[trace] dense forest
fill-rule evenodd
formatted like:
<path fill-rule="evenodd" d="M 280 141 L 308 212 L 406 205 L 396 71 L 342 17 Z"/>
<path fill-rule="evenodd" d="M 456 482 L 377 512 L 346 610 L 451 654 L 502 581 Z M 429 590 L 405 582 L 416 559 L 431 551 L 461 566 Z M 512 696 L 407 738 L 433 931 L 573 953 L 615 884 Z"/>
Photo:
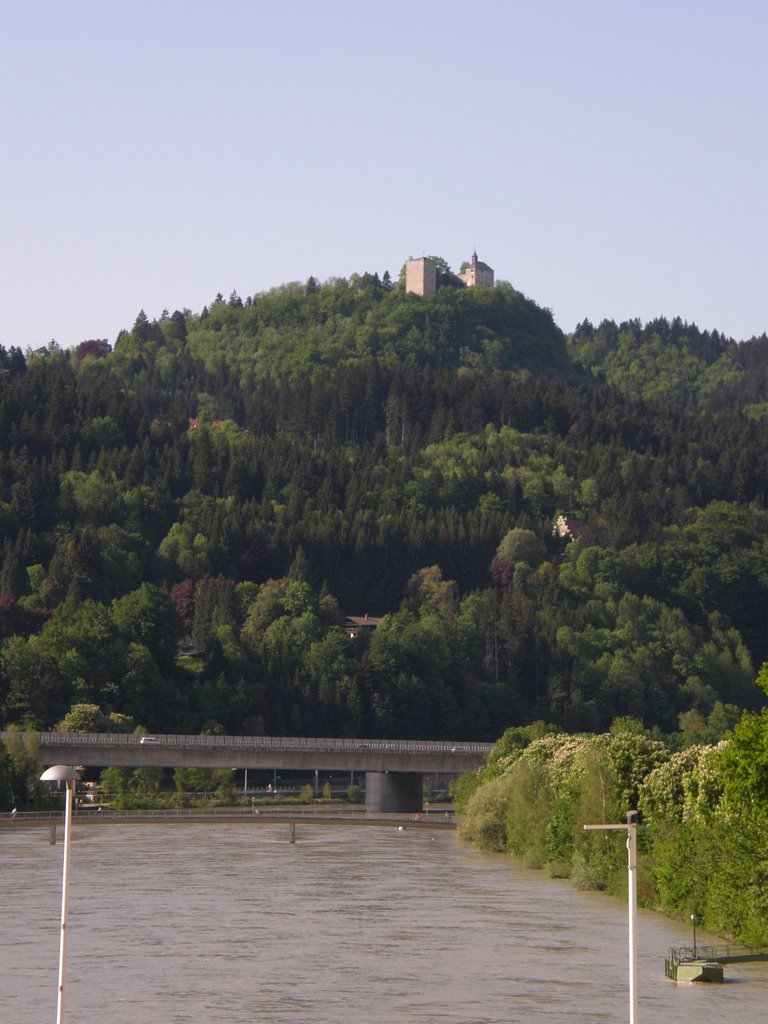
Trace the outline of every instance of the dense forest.
<path fill-rule="evenodd" d="M 219 296 L 198 314 L 185 309 L 151 322 L 144 313 L 113 342 L 88 339 L 74 349 L 0 347 L 0 725 L 55 728 L 485 739 L 541 719 L 567 730 L 604 730 L 618 716 L 630 716 L 680 743 L 716 740 L 765 697 L 753 681 L 768 650 L 768 337 L 738 343 L 679 321 L 583 323 L 566 337 L 545 310 L 504 282 L 492 289 L 444 287 L 428 298 L 405 293 L 400 282 L 369 274 L 289 285 L 247 298 Z M 349 636 L 343 620 L 368 614 L 378 625 Z M 554 532 L 559 515 L 570 530 Z"/>

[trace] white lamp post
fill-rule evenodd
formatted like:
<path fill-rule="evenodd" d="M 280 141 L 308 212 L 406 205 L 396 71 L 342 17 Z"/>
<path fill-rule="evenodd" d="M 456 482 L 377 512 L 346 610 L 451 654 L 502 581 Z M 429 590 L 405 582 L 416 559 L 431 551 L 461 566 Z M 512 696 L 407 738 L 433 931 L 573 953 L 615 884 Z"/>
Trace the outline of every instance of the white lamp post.
<path fill-rule="evenodd" d="M 80 777 L 72 766 L 56 765 L 47 769 L 40 777 L 41 781 L 66 782 L 66 790 L 64 845 L 60 942 L 57 1007 L 56 1024 L 63 1024 L 63 1014 L 66 950 L 69 871 L 72 811 L 75 782 Z"/>
<path fill-rule="evenodd" d="M 637 992 L 637 827 L 637 811 L 628 811 L 626 824 L 611 824 L 583 825 L 584 830 L 627 830 L 628 868 L 628 908 L 629 930 L 629 1024 L 637 1024 L 638 997 Z"/>

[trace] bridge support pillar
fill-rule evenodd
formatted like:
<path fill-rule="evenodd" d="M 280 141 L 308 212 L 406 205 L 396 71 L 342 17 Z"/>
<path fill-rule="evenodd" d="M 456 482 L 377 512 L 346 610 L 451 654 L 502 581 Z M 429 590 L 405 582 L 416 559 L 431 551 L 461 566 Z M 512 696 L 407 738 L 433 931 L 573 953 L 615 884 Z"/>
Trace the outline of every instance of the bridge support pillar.
<path fill-rule="evenodd" d="M 366 811 L 382 813 L 421 813 L 423 802 L 423 778 L 421 773 L 391 772 L 369 772 L 365 776 Z"/>

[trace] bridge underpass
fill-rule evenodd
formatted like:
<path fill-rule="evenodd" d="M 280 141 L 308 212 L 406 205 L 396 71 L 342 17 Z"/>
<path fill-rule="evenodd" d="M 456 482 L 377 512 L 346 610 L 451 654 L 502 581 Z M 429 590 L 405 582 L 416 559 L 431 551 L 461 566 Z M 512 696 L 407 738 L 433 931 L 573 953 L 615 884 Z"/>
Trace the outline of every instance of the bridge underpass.
<path fill-rule="evenodd" d="M 424 774 L 456 775 L 477 769 L 485 761 L 492 744 L 438 741 L 317 738 L 160 735 L 68 733 L 37 733 L 41 759 L 44 765 L 67 764 L 91 767 L 173 767 L 326 771 L 352 771 L 365 774 L 366 809 L 376 813 L 417 812 L 422 809 Z"/>

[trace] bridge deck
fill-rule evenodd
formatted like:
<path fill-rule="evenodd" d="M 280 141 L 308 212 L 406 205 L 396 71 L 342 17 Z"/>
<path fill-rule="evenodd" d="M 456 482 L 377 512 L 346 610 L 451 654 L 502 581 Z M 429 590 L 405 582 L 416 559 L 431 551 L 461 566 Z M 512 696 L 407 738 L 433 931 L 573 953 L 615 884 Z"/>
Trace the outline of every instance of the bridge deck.
<path fill-rule="evenodd" d="M 93 766 L 211 767 L 322 770 L 339 770 L 459 774 L 480 767 L 491 749 L 491 744 L 470 742 L 326 738 L 211 736 L 167 734 L 151 736 L 132 734 L 51 733 L 37 733 L 41 761 L 47 765 L 59 763 Z"/>

